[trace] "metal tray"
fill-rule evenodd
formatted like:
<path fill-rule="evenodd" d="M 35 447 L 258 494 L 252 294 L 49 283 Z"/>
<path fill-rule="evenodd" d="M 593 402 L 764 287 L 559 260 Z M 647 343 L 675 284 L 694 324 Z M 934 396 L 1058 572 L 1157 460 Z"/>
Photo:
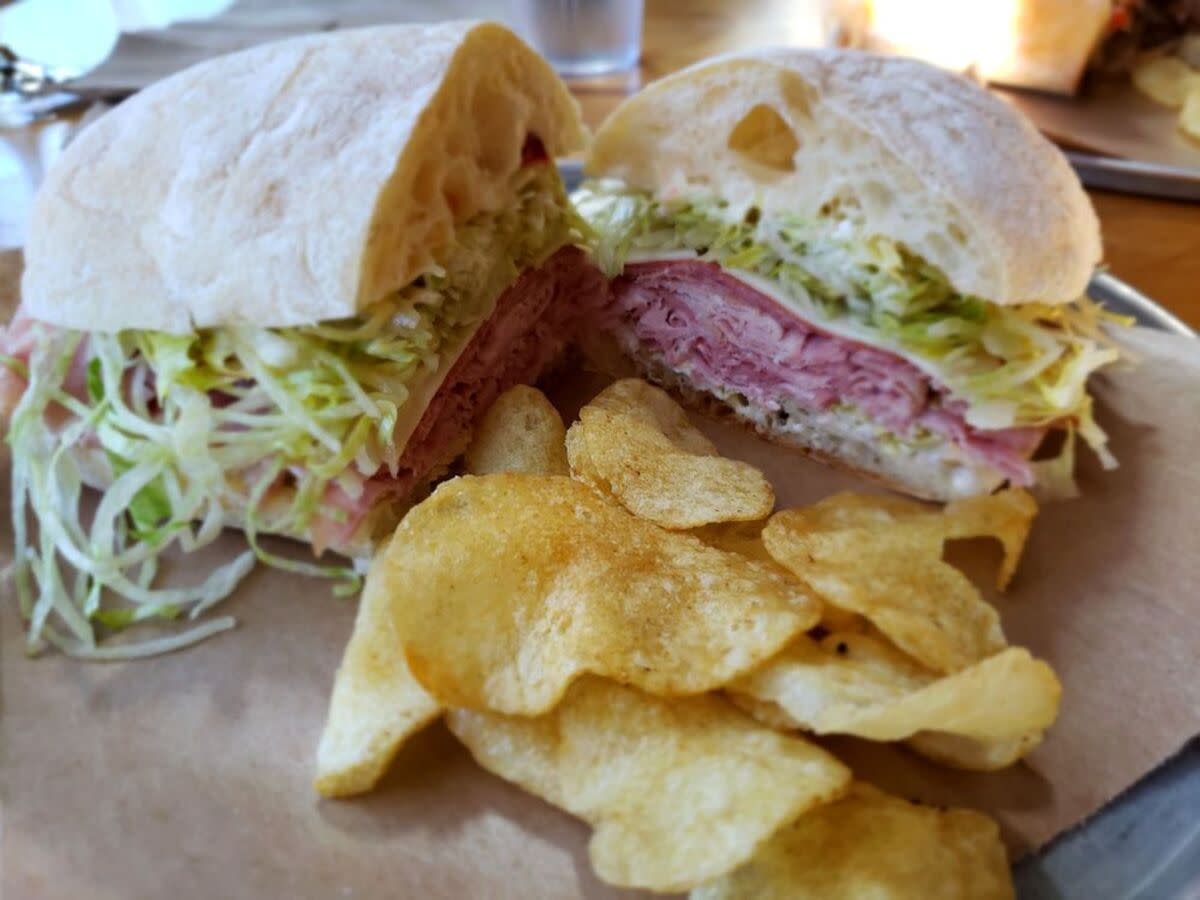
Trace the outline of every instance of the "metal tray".
<path fill-rule="evenodd" d="M 1130 160 L 1075 151 L 1065 151 L 1066 156 L 1082 182 L 1086 187 L 1178 201 L 1200 202 L 1200 169 L 1185 168 L 1159 163 Z"/>
<path fill-rule="evenodd" d="M 1088 296 L 1115 312 L 1134 317 L 1140 325 L 1193 338 L 1197 337 L 1196 332 L 1180 319 L 1131 286 L 1110 273 L 1103 271 L 1097 271 L 1088 286 Z"/>

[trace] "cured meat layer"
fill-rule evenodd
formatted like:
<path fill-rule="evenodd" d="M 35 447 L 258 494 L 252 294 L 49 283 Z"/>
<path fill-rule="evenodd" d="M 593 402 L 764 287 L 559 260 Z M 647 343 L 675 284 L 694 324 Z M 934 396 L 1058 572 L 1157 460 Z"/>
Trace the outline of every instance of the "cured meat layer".
<path fill-rule="evenodd" d="M 711 262 L 691 259 L 632 263 L 612 282 L 609 303 L 599 311 L 601 327 L 613 333 L 629 355 L 648 354 L 672 369 L 683 372 L 695 387 L 706 392 L 737 392 L 762 409 L 777 412 L 786 403 L 815 412 L 848 405 L 902 438 L 912 438 L 923 429 L 956 444 L 972 459 L 990 465 L 1018 485 L 1032 485 L 1034 478 L 1029 457 L 1046 432 L 1044 428 L 980 430 L 965 423 L 965 404 L 949 396 L 945 388 L 901 356 L 823 331 Z"/>
<path fill-rule="evenodd" d="M 325 546 L 336 546 L 351 535 L 368 512 L 384 497 L 403 498 L 428 478 L 454 448 L 461 448 L 476 421 L 502 392 L 515 385 L 535 382 L 574 338 L 579 308 L 600 306 L 606 288 L 604 278 L 578 247 L 563 247 L 540 267 L 526 272 L 498 298 L 493 314 L 476 332 L 427 407 L 406 446 L 395 478 L 385 471 L 365 483 L 361 496 L 352 498 L 332 484 L 325 499 L 346 514 L 343 523 L 325 523 L 332 532 L 323 534 Z"/>

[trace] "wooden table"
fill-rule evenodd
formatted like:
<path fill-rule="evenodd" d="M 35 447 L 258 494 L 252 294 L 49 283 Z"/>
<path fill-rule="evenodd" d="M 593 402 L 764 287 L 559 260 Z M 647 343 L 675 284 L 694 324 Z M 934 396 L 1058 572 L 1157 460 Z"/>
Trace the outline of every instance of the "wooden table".
<path fill-rule="evenodd" d="M 708 56 L 737 49 L 776 43 L 802 43 L 816 38 L 813 19 L 796 12 L 805 3 L 786 0 L 647 0 L 642 57 L 639 71 L 623 77 L 572 83 L 589 124 L 594 129 L 623 98 L 643 84 Z M 1104 234 L 1105 260 L 1112 271 L 1200 331 L 1200 205 L 1147 199 L 1101 191 L 1090 191 Z"/>

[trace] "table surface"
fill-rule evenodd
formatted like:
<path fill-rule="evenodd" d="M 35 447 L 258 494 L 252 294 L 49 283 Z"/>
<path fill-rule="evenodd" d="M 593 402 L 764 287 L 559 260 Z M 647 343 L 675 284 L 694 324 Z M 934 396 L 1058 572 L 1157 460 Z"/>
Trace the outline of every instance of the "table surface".
<path fill-rule="evenodd" d="M 638 71 L 627 76 L 573 84 L 589 126 L 596 127 L 620 101 L 639 86 L 707 56 L 752 46 L 812 40 L 811 24 L 798 24 L 795 2 L 788 0 L 646 0 L 643 55 Z M 1105 261 L 1112 272 L 1200 330 L 1200 205 L 1149 199 L 1101 191 L 1090 191 L 1104 236 Z"/>

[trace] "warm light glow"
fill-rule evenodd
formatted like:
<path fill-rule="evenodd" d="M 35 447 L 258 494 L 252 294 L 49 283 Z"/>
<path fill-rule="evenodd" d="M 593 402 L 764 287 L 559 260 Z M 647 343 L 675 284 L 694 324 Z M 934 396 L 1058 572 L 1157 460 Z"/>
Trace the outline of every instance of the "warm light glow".
<path fill-rule="evenodd" d="M 878 0 L 844 0 L 850 7 L 857 5 L 868 46 L 923 59 L 953 70 L 972 70 L 986 80 L 1070 93 L 1075 88 L 1092 49 L 1103 34 L 1111 11 L 1111 0 Z"/>
<path fill-rule="evenodd" d="M 876 0 L 872 4 L 873 31 L 904 54 L 916 56 L 947 68 L 963 70 L 973 67 L 985 71 L 1011 67 L 1013 51 L 1017 44 L 1017 28 L 1022 0 L 986 0 L 982 2 L 964 2 L 960 0 Z"/>
<path fill-rule="evenodd" d="M 733 47 L 775 46 L 819 47 L 826 45 L 829 26 L 829 0 L 763 0 L 739 6 L 739 14 L 734 20 Z"/>

